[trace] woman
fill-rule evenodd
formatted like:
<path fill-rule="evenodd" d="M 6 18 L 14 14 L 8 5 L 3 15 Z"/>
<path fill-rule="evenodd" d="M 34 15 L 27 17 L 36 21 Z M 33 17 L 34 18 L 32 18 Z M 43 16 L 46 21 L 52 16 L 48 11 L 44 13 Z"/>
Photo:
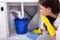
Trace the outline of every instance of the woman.
<path fill-rule="evenodd" d="M 60 34 L 60 17 L 59 19 L 60 15 L 59 11 L 60 13 L 59 4 L 59 0 L 39 0 L 39 2 L 40 12 L 48 18 L 51 23 L 56 29 L 56 35 L 52 36 L 51 37 L 52 40 L 60 40 L 59 36 L 60 36 L 59 32 Z"/>

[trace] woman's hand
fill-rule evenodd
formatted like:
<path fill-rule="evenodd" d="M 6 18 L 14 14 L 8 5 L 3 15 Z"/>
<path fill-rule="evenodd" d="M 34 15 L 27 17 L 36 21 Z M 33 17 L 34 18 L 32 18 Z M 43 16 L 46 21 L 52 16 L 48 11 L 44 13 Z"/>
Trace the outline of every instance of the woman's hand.
<path fill-rule="evenodd" d="M 50 38 L 53 40 L 56 40 L 56 36 L 54 36 Z"/>

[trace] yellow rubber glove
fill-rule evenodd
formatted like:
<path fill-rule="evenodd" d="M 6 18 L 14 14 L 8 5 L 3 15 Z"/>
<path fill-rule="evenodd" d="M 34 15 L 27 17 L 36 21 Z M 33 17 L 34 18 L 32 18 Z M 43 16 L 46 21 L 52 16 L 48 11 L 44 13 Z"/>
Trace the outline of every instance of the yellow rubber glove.
<path fill-rule="evenodd" d="M 39 34 L 42 33 L 41 29 L 39 27 L 37 30 L 33 30 L 33 31 L 35 34 Z"/>
<path fill-rule="evenodd" d="M 50 22 L 47 17 L 41 14 L 41 20 L 44 22 L 47 27 L 48 31 L 50 35 L 51 36 L 52 36 L 56 35 L 56 31 L 55 30 Z"/>

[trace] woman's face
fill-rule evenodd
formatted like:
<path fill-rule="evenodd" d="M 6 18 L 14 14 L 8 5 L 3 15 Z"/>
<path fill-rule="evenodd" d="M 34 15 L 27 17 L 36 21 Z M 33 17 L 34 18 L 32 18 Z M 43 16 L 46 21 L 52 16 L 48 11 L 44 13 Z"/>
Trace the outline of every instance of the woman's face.
<path fill-rule="evenodd" d="M 43 15 L 48 16 L 51 11 L 51 9 L 49 7 L 47 8 L 41 5 L 39 5 L 40 9 L 40 11 Z"/>

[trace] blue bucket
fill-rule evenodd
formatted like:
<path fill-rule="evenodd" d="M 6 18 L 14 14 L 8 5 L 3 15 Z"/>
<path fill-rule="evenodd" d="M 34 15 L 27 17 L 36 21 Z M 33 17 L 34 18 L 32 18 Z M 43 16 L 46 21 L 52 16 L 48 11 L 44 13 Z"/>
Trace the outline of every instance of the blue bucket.
<path fill-rule="evenodd" d="M 30 19 L 26 18 L 21 19 L 18 18 L 14 19 L 14 20 L 16 28 L 16 32 L 19 34 L 23 34 L 27 33 L 29 20 Z"/>

